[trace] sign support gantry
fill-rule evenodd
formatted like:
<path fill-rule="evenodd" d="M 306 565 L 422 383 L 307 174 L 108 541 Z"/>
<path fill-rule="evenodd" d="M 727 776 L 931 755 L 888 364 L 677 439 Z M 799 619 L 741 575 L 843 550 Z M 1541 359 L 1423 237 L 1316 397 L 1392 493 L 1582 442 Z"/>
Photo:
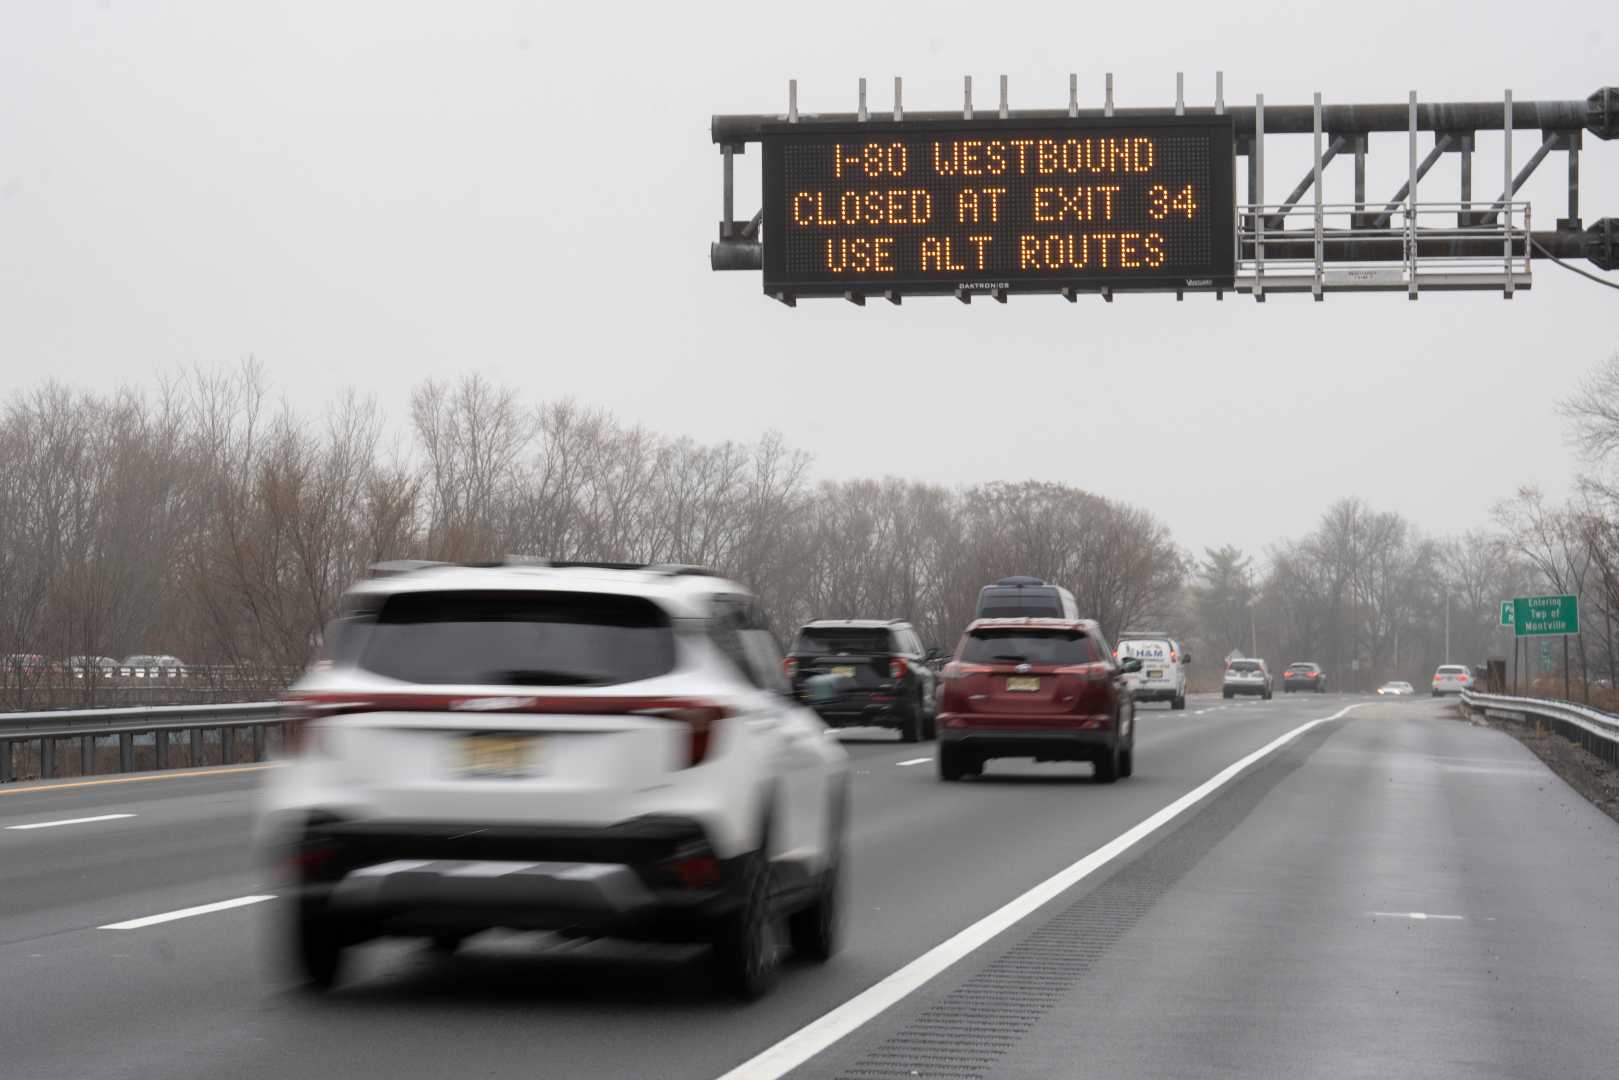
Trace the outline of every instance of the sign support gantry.
<path fill-rule="evenodd" d="M 1011 109 L 1004 75 L 997 108 L 974 110 L 971 77 L 964 79 L 962 110 L 906 112 L 896 77 L 892 110 L 869 110 L 863 78 L 854 113 L 814 114 L 801 111 L 794 79 L 784 114 L 714 116 L 710 134 L 723 159 L 723 215 L 710 258 L 714 270 L 763 270 L 766 293 L 790 305 L 802 296 L 840 296 L 857 304 L 874 294 L 898 303 L 906 294 L 987 295 L 1003 303 L 1014 291 L 1113 296 L 1120 291 L 1246 293 L 1262 301 L 1268 294 L 1355 291 L 1499 290 L 1506 298 L 1532 285 L 1532 259 L 1584 260 L 1603 270 L 1619 270 L 1619 221 L 1609 216 L 1586 227 L 1579 214 L 1579 159 L 1585 133 L 1607 141 L 1619 137 L 1619 88 L 1603 87 L 1582 100 L 1517 101 L 1420 102 L 1414 92 L 1404 104 L 1294 105 L 1227 105 L 1219 73 L 1212 106 L 1187 106 L 1179 73 L 1173 108 L 1118 108 L 1109 73 L 1101 108 L 1080 108 L 1077 76 L 1070 75 L 1067 108 Z M 1473 159 L 1478 131 L 1539 130 L 1539 148 L 1514 172 L 1511 139 L 1505 141 L 1499 195 L 1475 197 Z M 1530 205 L 1513 197 L 1544 161 L 1559 152 L 1567 160 L 1567 210 L 1552 229 L 1533 230 Z M 1267 139 L 1308 134 L 1313 140 L 1312 166 L 1279 203 L 1266 202 L 1264 160 Z M 1407 179 L 1387 201 L 1368 199 L 1365 165 L 1374 134 L 1406 134 Z M 765 156 L 765 204 L 750 220 L 735 219 L 734 157 L 759 142 Z M 1454 201 L 1418 200 L 1422 180 L 1447 153 L 1457 155 L 1461 182 Z M 1340 156 L 1353 160 L 1353 201 L 1324 203 L 1321 175 Z M 1226 163 L 1245 158 L 1246 200 L 1239 203 Z"/>

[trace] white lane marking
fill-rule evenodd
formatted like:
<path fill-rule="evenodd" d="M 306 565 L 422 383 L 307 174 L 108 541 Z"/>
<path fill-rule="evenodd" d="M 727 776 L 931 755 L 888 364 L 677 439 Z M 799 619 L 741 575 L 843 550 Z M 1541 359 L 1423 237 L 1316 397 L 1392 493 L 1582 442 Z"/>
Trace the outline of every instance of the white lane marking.
<path fill-rule="evenodd" d="M 1430 919 L 1441 920 L 1464 920 L 1466 916 L 1451 914 L 1432 914 L 1420 912 L 1390 912 L 1376 911 L 1371 914 L 1378 917 L 1403 918 L 1415 920 L 1426 920 Z"/>
<path fill-rule="evenodd" d="M 911 766 L 928 763 L 933 761 L 933 757 L 922 757 L 898 762 L 895 764 L 899 767 Z"/>
<path fill-rule="evenodd" d="M 104 925 L 97 928 L 104 930 L 130 930 L 259 903 L 275 899 L 275 894 L 246 896 Z"/>
<path fill-rule="evenodd" d="M 5 826 L 7 830 L 19 831 L 98 822 L 112 820 L 130 818 L 138 816 L 132 813 L 115 813 L 95 816 L 19 825 Z"/>
<path fill-rule="evenodd" d="M 1360 704 L 1302 724 L 1246 756 L 1112 840 L 916 958 L 856 996 L 724 1074 L 718 1080 L 776 1080 L 849 1035 L 942 973 L 949 967 L 1110 862 L 1243 772 L 1246 768 L 1311 729 L 1344 716 Z"/>

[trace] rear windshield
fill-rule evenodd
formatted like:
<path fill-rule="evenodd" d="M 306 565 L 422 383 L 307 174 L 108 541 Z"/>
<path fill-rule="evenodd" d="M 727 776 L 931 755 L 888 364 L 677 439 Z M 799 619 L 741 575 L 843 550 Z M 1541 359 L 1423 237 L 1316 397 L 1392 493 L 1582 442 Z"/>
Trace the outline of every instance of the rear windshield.
<path fill-rule="evenodd" d="M 960 660 L 969 663 L 1017 663 L 1073 665 L 1097 662 L 1101 659 L 1099 648 L 1091 638 L 1079 631 L 1032 631 L 1024 629 L 982 629 L 969 635 L 962 649 Z"/>
<path fill-rule="evenodd" d="M 1295 663 L 1290 665 L 1290 669 L 1296 671 L 1312 671 L 1316 669 L 1316 665 L 1312 663 Z"/>
<path fill-rule="evenodd" d="M 413 683 L 530 686 L 611 685 L 650 678 L 672 670 L 675 659 L 673 631 L 667 614 L 655 604 L 639 597 L 567 592 L 446 591 L 395 594 L 377 610 L 343 620 L 331 649 L 334 661 L 351 662 L 376 674 Z"/>
<path fill-rule="evenodd" d="M 862 654 L 881 654 L 893 652 L 889 631 L 881 628 L 812 627 L 803 629 L 793 647 L 792 652 L 799 655 Z"/>
<path fill-rule="evenodd" d="M 985 618 L 1064 617 L 1058 594 L 1051 587 L 1017 588 L 1002 588 L 990 587 L 982 590 L 977 617 Z"/>
<path fill-rule="evenodd" d="M 1455 665 L 1445 665 L 1438 668 L 1438 672 L 1442 674 L 1466 674 L 1468 670 L 1464 667 Z"/>
<path fill-rule="evenodd" d="M 1257 672 L 1261 670 L 1260 665 L 1254 661 L 1247 661 L 1239 660 L 1230 662 L 1228 669 L 1232 671 L 1247 673 Z"/>

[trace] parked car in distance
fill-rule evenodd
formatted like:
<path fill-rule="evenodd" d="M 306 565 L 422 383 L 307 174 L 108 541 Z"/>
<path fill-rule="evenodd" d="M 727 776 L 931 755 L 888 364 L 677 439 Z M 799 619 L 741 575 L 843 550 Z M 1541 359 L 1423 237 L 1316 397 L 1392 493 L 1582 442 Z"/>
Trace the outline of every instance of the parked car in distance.
<path fill-rule="evenodd" d="M 1284 671 L 1283 680 L 1284 693 L 1290 693 L 1296 690 L 1324 693 L 1327 679 L 1319 664 L 1312 662 L 1294 662 Z"/>
<path fill-rule="evenodd" d="M 372 577 L 346 593 L 318 661 L 287 694 L 285 763 L 265 775 L 259 833 L 280 870 L 279 901 L 289 952 L 308 983 L 322 989 L 339 979 L 347 951 L 375 937 L 422 937 L 444 952 L 485 929 L 550 930 L 601 937 L 711 945 L 719 981 L 737 997 L 756 998 L 774 982 L 781 942 L 804 960 L 825 961 L 836 948 L 849 758 L 812 711 L 793 700 L 782 676 L 782 659 L 759 603 L 743 586 L 690 567 L 516 563 L 491 567 L 442 566 Z"/>
<path fill-rule="evenodd" d="M 1401 681 L 1390 681 L 1377 688 L 1376 694 L 1383 696 L 1410 696 L 1415 694 L 1414 687 L 1409 682 Z"/>
<path fill-rule="evenodd" d="M 1173 710 L 1184 710 L 1186 703 L 1186 667 L 1191 658 L 1178 641 L 1158 631 L 1123 633 L 1113 653 L 1118 659 L 1133 658 L 1141 661 L 1140 670 L 1127 676 L 1126 680 L 1136 701 L 1169 701 Z"/>
<path fill-rule="evenodd" d="M 940 703 L 937 761 L 940 779 L 951 782 L 980 773 L 988 759 L 1020 757 L 1043 761 L 1091 761 L 1098 781 L 1105 784 L 1132 775 L 1135 726 L 1134 702 L 1123 677 L 1140 669 L 1134 658 L 1115 662 L 1095 620 L 1029 619 L 980 619 L 971 623 L 946 669 Z"/>
<path fill-rule="evenodd" d="M 1465 665 L 1446 664 L 1438 667 L 1432 679 L 1432 696 L 1437 697 L 1447 694 L 1458 694 L 1473 688 L 1473 675 Z"/>
<path fill-rule="evenodd" d="M 15 677 L 36 678 L 49 674 L 59 673 L 62 665 L 41 654 L 10 654 L 0 658 L 0 677 L 11 676 Z"/>
<path fill-rule="evenodd" d="M 176 678 L 184 673 L 184 665 L 179 659 L 171 655 L 149 654 L 137 654 L 128 657 L 123 661 L 122 668 L 125 675 L 135 678 Z"/>
<path fill-rule="evenodd" d="M 1256 694 L 1269 701 L 1273 693 L 1273 680 L 1263 659 L 1238 658 L 1227 662 L 1222 683 L 1222 696 L 1228 700 L 1239 694 Z"/>
<path fill-rule="evenodd" d="M 935 690 L 939 676 L 932 663 L 942 655 L 938 649 L 927 649 L 910 624 L 902 620 L 872 619 L 815 620 L 801 627 L 783 662 L 783 670 L 797 696 L 803 702 L 806 679 L 831 673 L 846 679 L 839 696 L 825 702 L 809 702 L 829 727 L 878 726 L 896 729 L 905 743 L 934 738 Z"/>
<path fill-rule="evenodd" d="M 1080 616 L 1075 597 L 1068 590 L 1035 577 L 1025 576 L 1005 577 L 981 589 L 975 618 L 1022 618 L 1045 617 L 1073 620 L 1078 620 Z"/>
<path fill-rule="evenodd" d="M 121 665 L 117 659 L 103 656 L 74 656 L 67 659 L 68 666 L 75 678 L 95 677 L 104 678 L 114 678 L 118 676 Z"/>

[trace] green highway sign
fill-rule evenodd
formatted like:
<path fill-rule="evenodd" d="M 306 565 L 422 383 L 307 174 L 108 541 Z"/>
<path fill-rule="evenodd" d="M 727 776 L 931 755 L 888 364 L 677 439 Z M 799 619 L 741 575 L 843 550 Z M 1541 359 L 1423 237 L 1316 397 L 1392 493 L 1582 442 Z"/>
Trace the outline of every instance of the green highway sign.
<path fill-rule="evenodd" d="M 1577 597 L 1571 595 L 1520 597 L 1514 599 L 1511 622 L 1516 636 L 1539 636 L 1576 634 L 1580 633 Z M 1503 619 L 1506 614 L 1503 604 Z"/>
<path fill-rule="evenodd" d="M 1504 627 L 1509 627 L 1514 625 L 1515 619 L 1515 601 L 1509 600 L 1500 602 L 1500 625 Z"/>

